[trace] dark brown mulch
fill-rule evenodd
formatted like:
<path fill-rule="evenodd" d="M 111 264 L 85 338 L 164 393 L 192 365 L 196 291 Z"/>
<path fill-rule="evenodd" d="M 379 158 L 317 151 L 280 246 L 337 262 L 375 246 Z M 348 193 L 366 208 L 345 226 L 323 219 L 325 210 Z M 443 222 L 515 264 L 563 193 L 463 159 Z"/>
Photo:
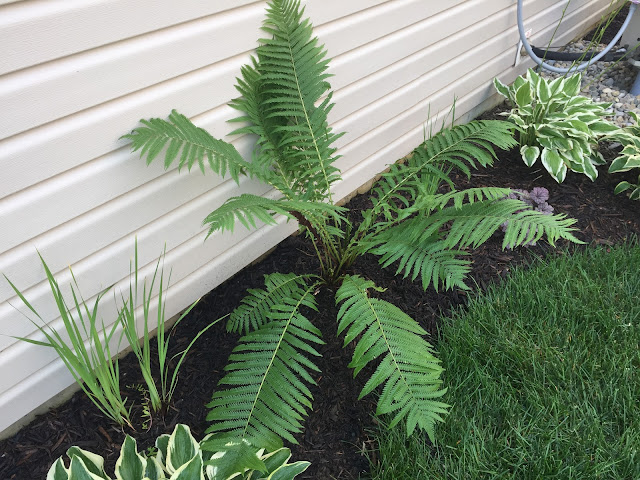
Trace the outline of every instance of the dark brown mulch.
<path fill-rule="evenodd" d="M 354 380 L 348 368 L 350 349 L 342 349 L 340 340 L 336 339 L 336 309 L 331 292 L 324 288 L 317 295 L 320 313 L 310 317 L 320 329 L 327 344 L 322 348 L 323 357 L 318 363 L 322 371 L 317 377 L 318 386 L 314 388 L 314 409 L 305 424 L 305 431 L 297 437 L 300 444 L 293 447 L 294 460 L 309 460 L 313 465 L 301 479 L 354 479 L 366 474 L 369 462 L 362 452 L 375 450 L 375 445 L 367 431 L 375 425 L 372 413 L 375 407 L 372 397 L 357 402 L 358 393 L 364 384 L 365 371 Z M 622 176 L 609 177 L 604 168 L 594 184 L 582 175 L 570 174 L 564 184 L 558 185 L 539 167 L 527 168 L 520 159 L 517 150 L 500 154 L 500 161 L 492 168 L 478 170 L 469 180 L 460 176 L 455 178 L 458 188 L 473 186 L 505 186 L 530 190 L 536 186 L 543 186 L 550 190 L 550 203 L 556 211 L 577 219 L 578 237 L 590 245 L 614 245 L 640 234 L 640 202 L 633 202 L 622 196 L 613 196 L 613 189 Z M 107 458 L 107 472 L 112 471 L 125 432 L 104 419 L 80 391 L 69 402 L 39 417 L 14 436 L 0 443 L 0 479 L 44 479 L 51 463 L 73 444 L 100 454 Z M 188 423 L 197 439 L 202 437 L 207 426 L 205 405 L 222 374 L 223 366 L 238 337 L 225 333 L 222 322 L 199 340 L 183 365 L 174 404 L 164 419 L 155 418 L 149 430 L 135 433 L 141 451 L 152 445 L 158 435 L 171 430 L 176 423 Z M 172 339 L 174 351 L 183 348 L 198 330 L 238 305 L 246 289 L 260 287 L 264 274 L 272 272 L 316 272 L 318 265 L 308 244 L 302 237 L 290 237 L 260 263 L 247 268 L 205 296 L 184 323 L 175 331 Z M 432 289 L 424 292 L 418 284 L 393 275 L 394 270 L 380 270 L 375 257 L 368 256 L 360 259 L 351 270 L 366 276 L 387 289 L 381 296 L 397 305 L 423 325 L 436 340 L 439 315 L 465 303 L 468 294 L 462 291 L 436 292 Z M 495 234 L 491 240 L 473 252 L 472 292 L 478 291 L 508 275 L 514 265 L 525 263 L 536 256 L 555 254 L 556 250 L 542 242 L 534 247 L 502 251 L 500 234 Z M 120 364 L 124 386 L 142 383 L 132 357 L 128 355 Z M 355 215 L 368 204 L 368 196 L 359 196 L 349 204 Z M 125 394 L 133 397 L 136 393 L 128 387 Z M 603 153 L 611 158 L 615 153 L 605 149 Z"/>

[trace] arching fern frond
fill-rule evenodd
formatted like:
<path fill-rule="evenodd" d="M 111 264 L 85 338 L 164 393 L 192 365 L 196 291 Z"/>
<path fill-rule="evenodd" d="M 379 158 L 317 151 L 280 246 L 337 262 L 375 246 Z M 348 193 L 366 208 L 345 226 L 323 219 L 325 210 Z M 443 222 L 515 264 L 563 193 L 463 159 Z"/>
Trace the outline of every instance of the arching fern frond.
<path fill-rule="evenodd" d="M 269 320 L 269 315 L 275 305 L 282 304 L 286 298 L 300 298 L 308 287 L 307 282 L 314 275 L 303 275 L 274 273 L 265 276 L 265 289 L 247 289 L 248 294 L 242 299 L 241 304 L 231 313 L 227 325 L 227 331 L 242 332 L 246 335 L 251 330 L 256 330 Z"/>
<path fill-rule="evenodd" d="M 281 214 L 291 219 L 296 219 L 295 211 L 299 213 L 307 219 L 320 221 L 321 218 L 330 218 L 337 222 L 345 220 L 341 213 L 346 210 L 342 207 L 320 202 L 310 202 L 294 200 L 274 200 L 250 194 L 244 194 L 229 199 L 206 217 L 203 223 L 209 226 L 208 236 L 219 230 L 223 231 L 227 230 L 232 232 L 234 228 L 236 219 L 248 229 L 257 227 L 256 221 L 260 221 L 268 225 L 275 225 L 276 221 L 272 215 Z"/>
<path fill-rule="evenodd" d="M 485 201 L 457 206 L 447 207 L 430 215 L 411 219 L 402 225 L 388 230 L 389 234 L 403 234 L 419 241 L 427 241 L 446 224 L 448 225 L 444 238 L 443 248 L 463 248 L 469 246 L 475 248 L 487 241 L 506 221 L 511 227 L 506 232 L 503 247 L 512 247 L 538 240 L 544 236 L 553 245 L 557 239 L 562 238 L 578 243 L 582 243 L 573 236 L 575 220 L 567 219 L 565 215 L 549 215 L 533 210 L 526 204 L 518 200 Z"/>
<path fill-rule="evenodd" d="M 225 369 L 228 373 L 220 382 L 219 386 L 230 385 L 229 389 L 215 391 L 208 406 L 211 410 L 206 419 L 214 422 L 206 432 L 223 432 L 231 438 L 247 440 L 254 445 L 259 445 L 271 450 L 282 447 L 282 438 L 297 444 L 293 434 L 302 431 L 301 423 L 311 405 L 312 395 L 306 384 L 315 384 L 310 372 L 320 371 L 307 356 L 320 356 L 312 345 L 322 344 L 320 333 L 301 312 L 302 306 L 317 310 L 314 294 L 315 284 L 295 292 L 292 297 L 283 298 L 281 303 L 272 306 L 268 322 L 242 338 L 230 357 L 229 363 Z"/>
<path fill-rule="evenodd" d="M 336 295 L 336 303 L 342 303 L 338 313 L 338 334 L 345 332 L 345 345 L 353 341 L 359 336 L 350 366 L 356 375 L 369 363 L 382 356 L 381 362 L 361 392 L 360 399 L 380 385 L 384 384 L 377 408 L 377 414 L 392 414 L 391 427 L 406 418 L 408 436 L 417 428 L 427 432 L 432 441 L 434 437 L 434 426 L 436 421 L 442 421 L 441 414 L 446 414 L 448 405 L 436 400 L 447 391 L 441 387 L 440 377 L 443 370 L 438 361 L 431 346 L 423 337 L 426 333 L 417 323 L 397 307 L 385 301 L 369 297 L 368 289 L 380 290 L 370 281 L 357 276 L 346 276 Z"/>
<path fill-rule="evenodd" d="M 437 290 L 440 283 L 447 288 L 467 288 L 463 279 L 470 270 L 468 262 L 458 256 L 466 254 L 460 249 L 468 247 L 475 248 L 484 243 L 504 224 L 508 225 L 503 244 L 503 248 L 526 244 L 537 241 L 545 236 L 552 245 L 559 237 L 581 244 L 573 235 L 575 220 L 568 219 L 563 215 L 549 215 L 536 211 L 520 200 L 501 199 L 509 189 L 481 188 L 424 197 L 421 202 L 421 213 L 398 224 L 389 223 L 390 227 L 373 233 L 363 240 L 361 246 L 362 250 L 381 256 L 380 263 L 386 267 L 397 261 L 397 272 L 415 279 L 419 276 L 425 289 L 432 283 Z"/>
<path fill-rule="evenodd" d="M 513 126 L 508 122 L 490 120 L 486 121 L 475 121 L 444 130 L 424 142 L 408 156 L 406 164 L 392 166 L 390 172 L 384 174 L 373 190 L 374 204 L 373 210 L 390 218 L 396 213 L 395 202 L 411 205 L 420 194 L 435 194 L 439 185 L 443 182 L 450 183 L 448 172 L 453 165 L 469 175 L 470 171 L 468 165 L 474 167 L 478 164 L 483 166 L 490 165 L 496 157 L 494 147 L 505 149 L 513 147 L 516 143 L 513 137 Z M 425 185 L 429 186 L 430 191 L 425 191 Z"/>
<path fill-rule="evenodd" d="M 156 118 L 140 121 L 145 126 L 136 128 L 129 134 L 122 137 L 131 140 L 132 151 L 140 151 L 140 156 L 146 159 L 147 165 L 151 163 L 167 145 L 164 161 L 165 169 L 169 167 L 178 158 L 178 167 L 182 168 L 185 164 L 190 170 L 196 162 L 204 174 L 205 169 L 204 165 L 206 161 L 212 171 L 222 176 L 228 173 L 237 184 L 240 176 L 249 166 L 231 143 L 216 139 L 205 130 L 196 126 L 185 116 L 173 110 L 167 120 Z"/>

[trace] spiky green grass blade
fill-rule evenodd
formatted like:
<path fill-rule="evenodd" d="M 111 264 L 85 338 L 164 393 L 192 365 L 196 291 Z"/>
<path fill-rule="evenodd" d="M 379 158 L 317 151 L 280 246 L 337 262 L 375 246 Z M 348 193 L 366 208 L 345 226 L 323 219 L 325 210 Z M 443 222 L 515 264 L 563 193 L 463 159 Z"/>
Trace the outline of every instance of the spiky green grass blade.
<path fill-rule="evenodd" d="M 447 413 L 447 405 L 436 400 L 447 391 L 440 386 L 442 369 L 432 347 L 423 337 L 426 333 L 417 323 L 397 307 L 385 301 L 369 297 L 368 289 L 380 290 L 373 282 L 357 276 L 346 276 L 336 295 L 336 303 L 341 303 L 338 315 L 338 334 L 345 332 L 345 345 L 359 338 L 350 365 L 356 375 L 369 363 L 381 357 L 381 362 L 362 390 L 360 398 L 384 384 L 377 408 L 377 414 L 393 414 L 392 426 L 405 419 L 407 435 L 411 435 L 416 428 L 423 430 L 433 439 L 435 422 L 442 421 L 442 415 Z"/>
<path fill-rule="evenodd" d="M 293 434 L 302 431 L 302 422 L 311 406 L 312 395 L 307 386 L 315 383 L 310 373 L 320 371 L 308 356 L 319 356 L 313 345 L 323 344 L 319 332 L 302 313 L 301 308 L 317 309 L 313 293 L 317 286 L 312 284 L 303 289 L 296 289 L 291 296 L 283 298 L 281 303 L 272 306 L 267 314 L 268 318 L 261 321 L 262 325 L 242 338 L 230 357 L 226 376 L 220 381 L 220 386 L 227 385 L 228 389 L 215 391 L 208 407 L 212 409 L 206 418 L 213 422 L 207 432 L 223 432 L 231 438 L 243 438 L 255 445 L 260 445 L 272 450 L 282 447 L 282 438 L 296 444 Z"/>

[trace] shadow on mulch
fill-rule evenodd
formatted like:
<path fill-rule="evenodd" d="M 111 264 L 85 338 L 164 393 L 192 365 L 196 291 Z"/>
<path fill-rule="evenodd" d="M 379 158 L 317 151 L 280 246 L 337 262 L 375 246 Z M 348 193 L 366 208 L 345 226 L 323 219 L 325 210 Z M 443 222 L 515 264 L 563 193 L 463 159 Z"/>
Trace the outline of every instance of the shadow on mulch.
<path fill-rule="evenodd" d="M 356 401 L 367 375 L 364 371 L 355 380 L 347 366 L 351 352 L 336 337 L 336 309 L 332 294 L 327 288 L 317 294 L 320 313 L 310 318 L 321 330 L 325 341 L 318 364 L 322 371 L 316 378 L 318 386 L 313 388 L 314 409 L 305 423 L 305 431 L 296 437 L 300 444 L 292 447 L 294 460 L 312 461 L 310 469 L 300 479 L 354 479 L 367 475 L 368 461 L 364 453 L 376 448 L 367 431 L 376 425 L 372 416 L 375 406 L 372 398 Z M 590 245 L 614 245 L 640 234 L 640 202 L 633 202 L 622 196 L 613 196 L 613 189 L 623 176 L 609 176 L 603 168 L 597 181 L 592 183 L 585 176 L 571 173 L 560 186 L 538 165 L 527 169 L 516 150 L 502 153 L 495 166 L 475 172 L 470 179 L 460 176 L 454 179 L 458 189 L 475 186 L 499 186 L 530 189 L 537 186 L 546 187 L 550 193 L 549 202 L 557 212 L 577 219 L 578 237 Z M 0 443 L 0 479 L 44 479 L 50 464 L 73 444 L 106 457 L 107 472 L 112 472 L 125 432 L 105 419 L 80 391 L 67 403 L 39 417 L 14 436 Z M 386 289 L 382 296 L 419 321 L 436 341 L 439 317 L 466 303 L 467 295 L 473 295 L 505 277 L 514 266 L 528 262 L 535 257 L 558 252 L 543 241 L 535 247 L 501 251 L 501 234 L 497 233 L 484 245 L 472 252 L 473 265 L 471 293 L 460 291 L 436 292 L 431 288 L 424 293 L 420 285 L 394 275 L 391 269 L 382 270 L 373 256 L 362 257 L 352 268 L 352 273 L 360 273 Z M 157 436 L 171 430 L 176 423 L 187 423 L 199 440 L 207 427 L 205 406 L 221 376 L 228 356 L 237 340 L 237 336 L 227 334 L 222 323 L 212 329 L 196 343 L 181 369 L 174 403 L 164 419 L 155 418 L 149 430 L 135 433 L 140 450 L 152 446 Z M 247 288 L 260 288 L 264 274 L 275 272 L 317 272 L 317 262 L 309 245 L 302 237 L 291 237 L 279 245 L 275 251 L 260 263 L 247 268 L 202 298 L 198 305 L 173 334 L 173 351 L 180 351 L 201 328 L 237 307 Z M 133 356 L 129 355 L 120 362 L 122 385 L 143 384 Z M 356 218 L 369 200 L 366 195 L 355 198 L 348 204 Z M 135 390 L 127 387 L 124 395 L 134 399 Z M 612 159 L 615 153 L 605 149 L 604 155 Z M 134 417 L 140 421 L 140 411 L 134 411 Z M 483 117 L 495 117 L 495 111 Z"/>

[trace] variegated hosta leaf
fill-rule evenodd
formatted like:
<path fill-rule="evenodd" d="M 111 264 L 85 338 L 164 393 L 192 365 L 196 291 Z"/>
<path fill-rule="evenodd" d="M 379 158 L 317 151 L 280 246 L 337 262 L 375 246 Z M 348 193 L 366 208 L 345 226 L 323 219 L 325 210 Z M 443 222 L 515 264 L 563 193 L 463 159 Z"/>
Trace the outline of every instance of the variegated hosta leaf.
<path fill-rule="evenodd" d="M 122 445 L 120 455 L 116 463 L 115 470 L 116 480 L 136 480 L 143 479 L 145 475 L 147 463 L 147 459 L 138 453 L 136 442 L 133 438 L 127 435 Z"/>
<path fill-rule="evenodd" d="M 255 480 L 292 480 L 298 475 L 306 471 L 310 464 L 311 463 L 303 461 L 299 461 L 291 464 L 282 465 L 274 471 L 265 477 L 257 476 Z M 251 477 L 252 479 L 255 477 Z"/>
<path fill-rule="evenodd" d="M 145 457 L 137 452 L 136 441 L 128 435 L 125 439 L 115 469 L 115 480 L 228 480 L 232 478 L 284 480 L 292 479 L 308 467 L 308 462 L 287 463 L 291 456 L 290 449 L 282 448 L 268 454 L 264 454 L 264 449 L 256 447 L 243 440 L 239 442 L 227 442 L 213 436 L 207 436 L 199 445 L 192 437 L 188 426 L 180 424 L 175 427 L 172 435 L 162 435 L 157 440 L 158 451 L 156 457 Z M 71 459 L 70 467 L 66 468 L 62 458 L 58 458 L 49 469 L 46 480 L 112 480 L 104 473 L 102 457 L 73 446 L 68 452 Z M 165 472 L 169 472 L 170 478 L 165 476 Z"/>
<path fill-rule="evenodd" d="M 510 95 L 509 88 L 501 82 L 498 78 L 494 78 L 494 85 L 496 89 L 496 91 L 506 98 L 510 99 Z"/>
<path fill-rule="evenodd" d="M 71 459 L 77 457 L 81 459 L 88 470 L 92 473 L 105 480 L 110 480 L 110 477 L 104 472 L 104 459 L 100 455 L 81 449 L 76 446 L 72 446 L 67 451 L 67 456 Z"/>
<path fill-rule="evenodd" d="M 104 478 L 91 472 L 88 467 L 83 461 L 80 457 L 73 457 L 70 464 L 68 480 L 102 480 Z"/>
<path fill-rule="evenodd" d="M 562 183 L 565 177 L 566 173 L 566 166 L 563 161 L 557 150 L 551 149 L 546 147 L 542 150 L 541 157 L 541 162 L 545 168 L 558 183 Z"/>
<path fill-rule="evenodd" d="M 168 480 L 206 480 L 203 469 L 202 451 L 198 451 L 194 457 L 186 463 L 180 466 L 171 476 Z"/>
<path fill-rule="evenodd" d="M 207 475 L 210 480 L 224 479 L 225 480 L 236 474 L 242 474 L 248 470 L 255 470 L 266 473 L 267 467 L 260 457 L 258 448 L 252 445 L 244 439 L 237 442 L 227 442 L 223 449 L 213 454 L 210 459 L 205 461 Z M 203 449 L 207 448 L 205 440 L 200 444 Z"/>
<path fill-rule="evenodd" d="M 169 437 L 166 451 L 165 468 L 169 474 L 173 474 L 185 465 L 191 462 L 195 456 L 200 455 L 200 449 L 199 444 L 191 434 L 190 429 L 187 425 L 178 424 L 172 433 Z"/>
<path fill-rule="evenodd" d="M 152 480 L 165 480 L 166 478 L 163 467 L 158 461 L 156 457 L 147 457 L 146 460 L 145 479 Z"/>
<path fill-rule="evenodd" d="M 426 431 L 433 441 L 435 421 L 442 421 L 442 415 L 447 413 L 448 405 L 436 400 L 445 393 L 447 389 L 441 389 L 442 381 L 440 377 L 443 370 L 433 353 L 433 349 L 423 337 L 426 333 L 417 323 L 397 307 L 385 301 L 369 297 L 368 289 L 378 289 L 374 283 L 358 276 L 346 275 L 336 294 L 336 303 L 341 304 L 338 314 L 338 334 L 345 333 L 345 345 L 358 338 L 350 366 L 356 375 L 368 364 L 382 357 L 381 362 L 361 392 L 360 398 L 384 384 L 377 406 L 377 414 L 392 414 L 391 426 L 406 419 L 407 434 L 411 435 L 416 428 Z"/>
<path fill-rule="evenodd" d="M 47 475 L 46 480 L 68 480 L 69 474 L 69 469 L 65 467 L 62 457 L 59 457 L 52 465 L 49 470 Z"/>
<path fill-rule="evenodd" d="M 630 145 L 625 147 L 621 153 L 611 164 L 609 168 L 609 173 L 616 173 L 625 172 L 635 168 L 640 168 L 640 149 L 637 149 L 633 146 Z"/>
<path fill-rule="evenodd" d="M 520 153 L 526 165 L 530 168 L 536 162 L 540 154 L 540 149 L 536 146 L 530 146 L 526 145 L 521 148 Z"/>

